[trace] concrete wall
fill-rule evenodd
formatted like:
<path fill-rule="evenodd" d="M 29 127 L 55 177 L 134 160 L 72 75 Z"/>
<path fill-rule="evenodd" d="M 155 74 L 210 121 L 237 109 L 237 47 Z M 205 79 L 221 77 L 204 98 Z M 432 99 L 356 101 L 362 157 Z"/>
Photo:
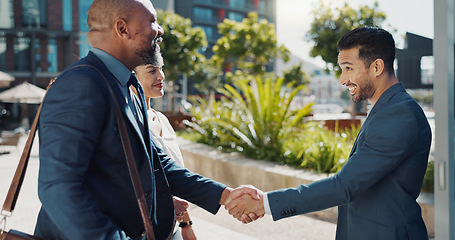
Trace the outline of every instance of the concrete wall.
<path fill-rule="evenodd" d="M 179 142 L 185 163 L 185 167 L 192 171 L 223 183 L 231 187 L 236 187 L 242 185 L 250 184 L 264 191 L 269 191 L 282 188 L 295 187 L 302 184 L 306 184 L 328 177 L 324 174 L 315 174 L 309 171 L 294 169 L 289 167 L 276 164 L 268 161 L 254 160 L 246 158 L 237 153 L 223 153 L 212 147 L 179 138 Z M 434 215 L 433 198 L 432 194 L 422 194 L 418 200 L 422 208 L 422 214 L 430 236 L 434 236 Z M 332 221 L 336 221 L 337 215 L 337 208 L 335 207 L 310 214 L 324 220 Z"/>

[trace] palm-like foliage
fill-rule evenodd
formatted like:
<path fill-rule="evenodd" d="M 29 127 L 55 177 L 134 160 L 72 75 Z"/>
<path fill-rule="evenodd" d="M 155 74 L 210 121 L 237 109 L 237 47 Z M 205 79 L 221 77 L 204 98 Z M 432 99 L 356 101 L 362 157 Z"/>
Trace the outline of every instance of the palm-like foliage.
<path fill-rule="evenodd" d="M 302 119 L 311 112 L 311 103 L 298 110 L 290 110 L 290 104 L 297 93 L 303 89 L 305 85 L 296 85 L 292 82 L 284 86 L 282 78 L 273 79 L 269 78 L 264 81 L 259 77 L 247 77 L 237 72 L 233 85 L 226 84 L 223 89 L 218 90 L 226 97 L 211 104 L 201 99 L 194 101 L 195 105 L 191 113 L 196 120 L 191 126 L 208 137 L 207 141 L 229 150 L 241 151 L 246 155 L 261 159 L 267 159 L 281 162 L 284 158 L 284 145 L 294 128 L 302 123 Z"/>
<path fill-rule="evenodd" d="M 313 122 L 306 125 L 306 127 L 296 131 L 294 137 L 290 137 L 290 141 L 287 145 L 286 159 L 285 163 L 307 169 L 311 169 L 319 173 L 336 173 L 341 169 L 348 158 L 355 139 L 360 129 L 360 126 L 356 127 L 352 125 L 350 129 L 339 129 L 337 126 L 333 131 L 327 129 L 320 123 Z"/>

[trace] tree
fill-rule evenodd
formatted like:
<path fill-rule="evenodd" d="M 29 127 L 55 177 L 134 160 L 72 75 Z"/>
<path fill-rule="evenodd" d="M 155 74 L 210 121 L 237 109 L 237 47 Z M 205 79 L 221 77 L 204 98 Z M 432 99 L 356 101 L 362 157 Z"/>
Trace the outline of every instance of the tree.
<path fill-rule="evenodd" d="M 238 22 L 226 19 L 218 25 L 219 32 L 222 36 L 217 41 L 211 50 L 215 53 L 212 57 L 215 64 L 226 71 L 236 70 L 240 70 L 248 74 L 257 75 L 267 72 L 267 66 L 271 63 L 274 58 L 279 57 L 286 61 L 289 61 L 289 50 L 282 45 L 278 47 L 276 34 L 274 24 L 269 23 L 266 19 L 259 20 L 257 13 L 251 11 L 246 18 L 242 22 Z"/>
<path fill-rule="evenodd" d="M 183 74 L 193 75 L 194 73 L 206 59 L 198 50 L 208 47 L 205 32 L 200 28 L 193 28 L 191 20 L 180 16 L 169 11 L 157 10 L 158 14 L 158 21 L 164 29 L 163 41 L 161 44 L 161 49 L 164 60 L 164 70 L 168 87 L 165 92 L 171 97 L 167 99 L 174 99 L 176 81 L 180 73 Z M 174 109 L 173 104 L 168 104 L 172 107 L 171 111 Z"/>
<path fill-rule="evenodd" d="M 207 100 L 211 101 L 215 101 L 215 91 L 223 85 L 221 81 L 222 80 L 223 72 L 213 61 L 213 59 L 210 59 L 199 65 L 193 77 L 197 82 L 195 84 L 195 88 L 207 97 Z"/>
<path fill-rule="evenodd" d="M 338 50 L 337 43 L 344 35 L 355 28 L 363 26 L 377 27 L 381 27 L 386 18 L 386 14 L 379 10 L 379 6 L 376 1 L 371 8 L 366 5 L 361 5 L 358 11 L 352 8 L 346 3 L 343 7 L 332 9 L 321 1 L 320 2 L 319 6 L 313 10 L 314 20 L 311 25 L 311 27 L 306 36 L 315 43 L 309 54 L 314 57 L 320 56 L 326 63 L 326 70 L 330 71 L 334 71 L 337 76 L 341 76 L 341 70 L 337 64 L 338 56 Z M 362 103 L 353 103 L 351 114 L 356 115 L 356 109 L 362 108 Z"/>
<path fill-rule="evenodd" d="M 332 9 L 321 1 L 318 7 L 313 10 L 314 20 L 311 24 L 311 27 L 306 36 L 315 43 L 310 53 L 313 57 L 321 56 L 327 65 L 327 70 L 334 70 L 338 75 L 342 73 L 337 64 L 338 51 L 337 44 L 339 39 L 347 33 L 355 28 L 363 26 L 381 27 L 386 18 L 386 14 L 379 10 L 379 6 L 376 1 L 372 7 L 363 4 L 358 10 L 352 9 L 346 2 L 344 7 Z"/>
<path fill-rule="evenodd" d="M 299 65 L 294 65 L 291 69 L 284 71 L 284 82 L 287 83 L 294 81 L 299 85 L 305 85 L 309 83 L 310 81 L 309 77 L 308 76 L 301 68 L 302 68 L 301 64 Z"/>

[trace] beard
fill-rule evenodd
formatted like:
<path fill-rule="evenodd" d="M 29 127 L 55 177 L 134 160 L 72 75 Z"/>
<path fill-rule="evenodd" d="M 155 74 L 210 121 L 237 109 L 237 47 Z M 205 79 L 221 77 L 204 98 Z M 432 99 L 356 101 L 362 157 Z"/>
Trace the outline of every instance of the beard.
<path fill-rule="evenodd" d="M 357 103 L 368 99 L 372 97 L 374 92 L 374 87 L 372 82 L 369 78 L 368 80 L 366 80 L 364 84 L 360 85 L 358 85 L 358 95 L 352 95 L 352 100 Z"/>
<path fill-rule="evenodd" d="M 147 65 L 149 64 L 156 67 L 160 67 L 164 65 L 164 61 L 160 51 L 160 47 L 158 43 L 158 39 L 156 40 L 155 40 L 153 45 L 151 49 L 147 50 L 138 51 L 136 54 L 141 57 L 142 63 L 143 64 Z"/>

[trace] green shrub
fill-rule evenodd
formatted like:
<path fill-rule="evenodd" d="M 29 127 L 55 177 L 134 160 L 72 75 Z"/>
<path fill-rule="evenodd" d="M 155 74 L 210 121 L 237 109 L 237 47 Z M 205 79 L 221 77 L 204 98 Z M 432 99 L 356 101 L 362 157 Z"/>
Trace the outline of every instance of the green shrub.
<path fill-rule="evenodd" d="M 286 153 L 286 163 L 300 168 L 311 169 L 319 173 L 335 173 L 339 171 L 347 160 L 356 137 L 361 127 L 352 126 L 350 130 L 342 130 L 337 127 L 332 131 L 325 128 L 321 123 L 313 122 L 314 123 L 309 123 L 303 128 L 296 131 L 294 136 L 287 146 L 288 151 Z"/>
<path fill-rule="evenodd" d="M 422 187 L 422 191 L 427 192 L 434 192 L 434 163 L 433 161 L 429 161 L 428 164 L 424 178 Z"/>
<path fill-rule="evenodd" d="M 321 173 L 336 173 L 344 164 L 348 157 L 354 141 L 360 127 L 353 127 L 347 131 L 341 130 L 336 127 L 334 131 L 327 130 L 321 124 L 305 122 L 304 117 L 310 113 L 312 104 L 307 105 L 300 109 L 294 111 L 290 110 L 290 104 L 297 93 L 303 89 L 304 85 L 296 85 L 292 82 L 284 86 L 283 79 L 279 78 L 273 80 L 269 78 L 264 82 L 258 77 L 247 77 L 237 73 L 232 77 L 234 85 L 225 85 L 224 89 L 219 90 L 225 97 L 217 101 L 210 102 L 198 97 L 192 99 L 193 106 L 190 110 L 194 122 L 184 122 L 200 134 L 196 141 L 217 147 L 221 150 L 229 152 L 233 151 L 240 152 L 244 155 L 256 159 L 265 159 L 302 168 L 311 169 Z"/>
<path fill-rule="evenodd" d="M 193 108 L 189 110 L 195 121 L 187 124 L 204 136 L 201 141 L 208 144 L 217 146 L 226 151 L 234 151 L 241 152 L 246 156 L 258 159 L 264 159 L 281 162 L 285 159 L 283 145 L 293 133 L 294 129 L 303 123 L 302 119 L 311 112 L 312 103 L 297 110 L 291 110 L 290 105 L 294 96 L 306 86 L 296 85 L 292 82 L 284 86 L 282 78 L 273 79 L 269 78 L 264 81 L 259 77 L 246 77 L 238 73 L 233 78 L 233 86 L 226 84 L 223 89 L 218 89 L 225 97 L 218 101 L 210 102 L 200 98 L 193 99 Z"/>

